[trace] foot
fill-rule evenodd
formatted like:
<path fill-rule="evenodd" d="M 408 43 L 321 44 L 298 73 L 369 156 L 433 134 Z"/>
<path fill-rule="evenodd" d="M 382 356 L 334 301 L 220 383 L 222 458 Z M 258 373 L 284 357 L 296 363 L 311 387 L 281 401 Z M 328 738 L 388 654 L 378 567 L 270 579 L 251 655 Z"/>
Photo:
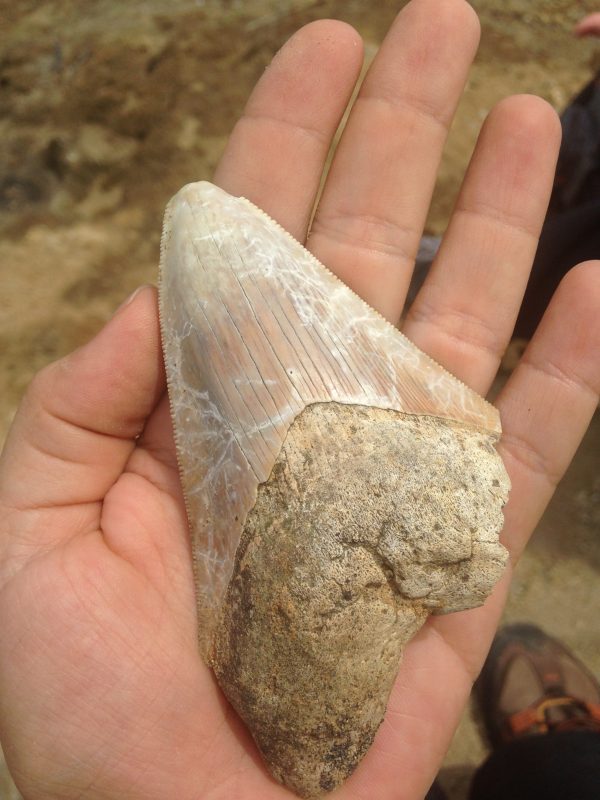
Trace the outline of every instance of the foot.
<path fill-rule="evenodd" d="M 490 744 L 494 747 L 519 737 L 562 730 L 585 729 L 600 731 L 600 686 L 591 673 L 562 645 L 535 626 L 527 624 L 516 624 L 503 628 L 496 637 L 474 690 L 475 697 Z"/>

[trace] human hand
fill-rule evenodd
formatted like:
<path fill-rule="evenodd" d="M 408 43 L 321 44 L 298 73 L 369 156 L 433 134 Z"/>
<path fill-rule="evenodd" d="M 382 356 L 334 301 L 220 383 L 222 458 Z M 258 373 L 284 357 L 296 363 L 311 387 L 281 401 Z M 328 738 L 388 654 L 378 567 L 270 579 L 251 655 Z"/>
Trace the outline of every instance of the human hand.
<path fill-rule="evenodd" d="M 154 290 L 146 288 L 118 312 L 92 343 L 39 373 L 16 416 L 0 465 L 0 733 L 10 767 L 27 800 L 42 798 L 283 800 L 293 796 L 268 776 L 252 742 L 197 654 L 190 554 L 164 384 Z M 331 168 L 307 244 L 314 254 L 390 320 L 400 316 L 444 141 L 479 38 L 473 9 L 463 0 L 413 0 L 395 22 L 361 90 Z M 550 191 L 560 131 L 554 112 L 538 98 L 514 97 L 496 107 L 485 124 L 438 257 L 402 329 L 421 348 L 480 393 L 488 391 L 516 318 Z M 261 79 L 219 165 L 215 181 L 230 193 L 245 195 L 303 241 L 330 143 L 359 73 L 362 54 L 358 35 L 343 23 L 322 21 L 303 28 L 283 49 Z M 600 276 L 598 264 L 586 264 L 567 274 L 523 359 L 498 399 L 505 434 L 499 446 L 513 483 L 503 539 L 516 559 L 570 460 L 596 406 L 599 386 Z M 484 608 L 429 620 L 407 648 L 383 724 L 369 753 L 336 797 L 420 800 L 433 780 L 496 627 L 510 579 L 510 570 Z"/>
<path fill-rule="evenodd" d="M 600 11 L 586 16 L 579 21 L 574 30 L 574 34 L 579 37 L 592 36 L 600 36 Z"/>

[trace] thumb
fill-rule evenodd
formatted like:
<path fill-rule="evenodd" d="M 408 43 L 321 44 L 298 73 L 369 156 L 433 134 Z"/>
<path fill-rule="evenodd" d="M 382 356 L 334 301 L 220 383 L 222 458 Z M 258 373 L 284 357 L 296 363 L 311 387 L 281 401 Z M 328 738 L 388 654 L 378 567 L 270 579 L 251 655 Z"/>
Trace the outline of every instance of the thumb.
<path fill-rule="evenodd" d="M 17 413 L 0 460 L 0 502 L 10 509 L 19 511 L 95 503 L 101 500 L 122 471 L 147 418 L 166 388 L 161 356 L 156 291 L 152 286 L 139 289 L 126 301 L 94 339 L 71 354 L 43 369 L 33 380 Z"/>

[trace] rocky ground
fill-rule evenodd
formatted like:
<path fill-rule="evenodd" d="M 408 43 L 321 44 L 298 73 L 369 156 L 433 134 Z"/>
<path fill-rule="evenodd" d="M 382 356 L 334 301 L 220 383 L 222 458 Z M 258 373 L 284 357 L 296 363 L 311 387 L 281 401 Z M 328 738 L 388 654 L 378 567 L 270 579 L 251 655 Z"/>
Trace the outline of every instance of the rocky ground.
<path fill-rule="evenodd" d="M 139 283 L 155 281 L 162 212 L 168 197 L 185 182 L 209 177 L 252 86 L 276 50 L 301 25 L 315 18 L 336 17 L 352 23 L 362 33 L 371 56 L 402 2 L 352 0 L 135 0 L 125 4 L 102 0 L 85 5 L 75 0 L 15 0 L 0 7 L 0 108 L 0 269 L 2 292 L 0 315 L 0 441 L 4 435 L 21 394 L 35 371 L 93 335 L 120 301 Z M 574 40 L 569 31 L 582 15 L 599 7 L 593 0 L 473 0 L 484 24 L 481 48 L 450 137 L 428 223 L 429 232 L 442 233 L 481 122 L 493 104 L 508 93 L 531 92 L 544 96 L 559 110 L 590 75 L 600 46 Z M 600 479 L 599 475 L 600 423 L 598 416 L 519 568 L 506 618 L 534 620 L 565 639 L 600 675 L 600 632 L 596 622 L 600 608 Z M 485 751 L 467 714 L 447 759 L 443 779 L 455 798 L 462 798 L 468 775 Z M 0 773 L 0 798 L 12 797 L 8 779 Z"/>

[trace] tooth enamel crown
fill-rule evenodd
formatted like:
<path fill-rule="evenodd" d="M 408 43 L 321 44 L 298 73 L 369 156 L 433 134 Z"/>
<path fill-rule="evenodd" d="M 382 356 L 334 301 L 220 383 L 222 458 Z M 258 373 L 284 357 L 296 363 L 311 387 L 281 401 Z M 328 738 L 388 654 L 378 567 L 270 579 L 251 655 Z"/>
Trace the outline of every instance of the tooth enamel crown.
<path fill-rule="evenodd" d="M 169 203 L 163 234 L 160 283 L 161 329 L 180 471 L 188 511 L 195 568 L 201 650 L 236 709 L 247 722 L 274 776 L 309 798 L 335 788 L 363 756 L 380 723 L 404 645 L 432 611 L 442 613 L 482 603 L 502 571 L 506 553 L 497 540 L 510 483 L 494 445 L 502 431 L 497 410 L 428 357 L 341 282 L 275 222 L 245 199 L 235 198 L 207 182 L 185 185 Z"/>

